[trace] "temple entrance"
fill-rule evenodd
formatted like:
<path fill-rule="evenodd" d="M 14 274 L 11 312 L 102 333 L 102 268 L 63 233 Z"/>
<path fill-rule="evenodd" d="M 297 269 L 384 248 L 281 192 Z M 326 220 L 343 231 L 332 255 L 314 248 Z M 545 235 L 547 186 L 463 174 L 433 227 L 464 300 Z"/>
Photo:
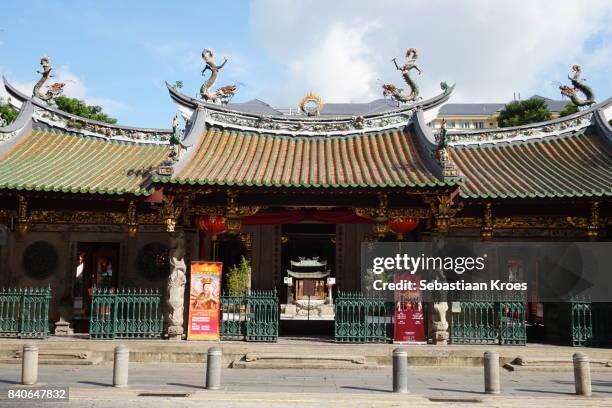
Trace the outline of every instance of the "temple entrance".
<path fill-rule="evenodd" d="M 333 335 L 334 319 L 332 294 L 330 282 L 334 282 L 336 258 L 336 228 L 336 224 L 304 223 L 302 224 L 286 224 L 282 226 L 281 272 L 280 277 L 282 281 L 277 283 L 277 287 L 284 288 L 278 293 L 281 305 L 281 332 L 286 335 L 306 335 L 329 336 Z"/>
<path fill-rule="evenodd" d="M 87 332 L 89 328 L 90 302 L 93 287 L 103 288 L 111 290 L 116 289 L 118 285 L 120 243 L 84 243 L 82 242 L 77 244 L 73 286 L 73 323 L 75 332 Z"/>

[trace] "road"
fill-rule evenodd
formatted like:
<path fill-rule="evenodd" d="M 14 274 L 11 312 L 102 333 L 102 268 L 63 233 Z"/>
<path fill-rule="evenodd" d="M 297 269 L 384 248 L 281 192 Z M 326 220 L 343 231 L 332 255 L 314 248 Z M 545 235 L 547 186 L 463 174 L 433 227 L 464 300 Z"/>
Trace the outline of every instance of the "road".
<path fill-rule="evenodd" d="M 502 396 L 489 400 L 483 394 L 483 374 L 481 368 L 436 368 L 410 367 L 409 395 L 400 398 L 391 392 L 391 369 L 355 370 L 287 370 L 223 369 L 223 391 L 215 392 L 203 390 L 204 378 L 204 364 L 144 364 L 130 363 L 129 390 L 112 389 L 112 365 L 88 366 L 39 366 L 39 385 L 70 387 L 71 399 L 69 406 L 90 407 L 122 407 L 129 406 L 150 408 L 152 400 L 156 406 L 196 406 L 206 399 L 206 407 L 232 407 L 289 406 L 299 407 L 322 406 L 354 406 L 355 401 L 360 401 L 359 406 L 401 406 L 410 402 L 414 406 L 471 406 L 479 401 L 478 406 L 512 406 L 520 401 L 521 408 L 529 406 L 584 406 L 585 399 L 577 399 L 574 395 L 573 375 L 571 371 L 555 372 L 501 371 Z M 612 406 L 612 372 L 592 372 L 594 398 L 588 399 L 596 406 Z M 21 365 L 0 365 L 0 386 L 2 398 L 6 398 L 8 389 L 19 388 Z M 0 399 L 0 406 L 49 407 L 61 404 L 11 402 Z"/>

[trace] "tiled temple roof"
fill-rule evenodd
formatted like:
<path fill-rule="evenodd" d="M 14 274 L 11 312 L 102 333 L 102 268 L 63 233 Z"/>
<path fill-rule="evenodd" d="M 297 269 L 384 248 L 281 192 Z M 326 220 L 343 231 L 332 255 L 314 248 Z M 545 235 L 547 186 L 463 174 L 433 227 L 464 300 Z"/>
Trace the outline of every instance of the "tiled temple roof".
<path fill-rule="evenodd" d="M 111 141 L 98 138 L 47 130 L 30 130 L 20 138 L 18 142 L 0 156 L 0 190 L 5 189 L 52 192 L 149 195 L 151 187 L 148 173 L 167 157 L 168 149 L 165 145 Z"/>
<path fill-rule="evenodd" d="M 419 141 L 414 133 L 400 128 L 369 133 L 330 137 L 320 136 L 287 136 L 222 129 L 211 127 L 204 131 L 196 150 L 173 177 L 157 177 L 157 181 L 186 184 L 290 187 L 324 187 L 355 187 L 374 188 L 397 187 L 438 187 L 450 184 L 441 180 L 441 169 L 431 166 L 420 151 Z"/>
<path fill-rule="evenodd" d="M 612 196 L 612 149 L 600 135 L 585 131 L 574 134 L 569 134 L 539 139 L 480 145 L 455 146 L 449 150 L 450 158 L 464 177 L 460 190 L 462 196 L 468 198 L 532 198 Z"/>

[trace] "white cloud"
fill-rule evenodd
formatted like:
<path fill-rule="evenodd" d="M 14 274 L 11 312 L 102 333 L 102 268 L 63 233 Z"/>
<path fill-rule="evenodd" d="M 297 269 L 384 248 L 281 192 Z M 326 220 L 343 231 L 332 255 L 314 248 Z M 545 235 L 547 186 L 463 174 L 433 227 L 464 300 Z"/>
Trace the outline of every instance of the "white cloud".
<path fill-rule="evenodd" d="M 558 82 L 566 82 L 569 64 L 578 63 L 585 66 L 584 76 L 606 77 L 600 73 L 589 75 L 588 68 L 603 70 L 609 78 L 612 61 L 609 45 L 612 39 L 612 31 L 608 24 L 612 19 L 612 3 L 607 0 L 594 0 L 587 2 L 565 0 L 494 2 L 487 0 L 444 1 L 366 0 L 309 1 L 303 2 L 280 0 L 253 0 L 251 7 L 251 24 L 253 37 L 275 61 L 286 66 L 281 91 L 268 90 L 273 103 L 291 103 L 310 90 L 321 94 L 326 100 L 365 101 L 381 96 L 379 80 L 404 86 L 390 59 L 396 56 L 401 61 L 407 48 L 414 47 L 420 50 L 418 65 L 424 72 L 417 79 L 424 97 L 439 93 L 439 82 L 458 83 L 453 101 L 501 101 L 510 99 L 515 91 L 526 96 L 537 92 L 556 97 Z M 601 37 L 600 45 L 592 47 L 586 45 L 596 37 Z"/>

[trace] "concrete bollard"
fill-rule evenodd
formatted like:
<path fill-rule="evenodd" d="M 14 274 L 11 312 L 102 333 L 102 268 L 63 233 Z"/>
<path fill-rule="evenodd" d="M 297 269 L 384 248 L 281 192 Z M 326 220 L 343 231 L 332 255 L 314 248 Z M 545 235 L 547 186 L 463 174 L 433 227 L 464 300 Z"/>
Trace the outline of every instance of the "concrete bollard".
<path fill-rule="evenodd" d="M 490 351 L 484 352 L 484 372 L 485 394 L 500 394 L 500 377 L 499 354 L 496 352 Z"/>
<path fill-rule="evenodd" d="M 21 383 L 24 385 L 32 385 L 37 383 L 38 375 L 38 347 L 32 343 L 23 345 L 22 358 L 22 378 Z"/>
<path fill-rule="evenodd" d="M 580 352 L 576 352 L 573 356 L 574 377 L 575 381 L 575 389 L 577 395 L 586 396 L 591 396 L 592 394 L 591 382 L 590 365 L 589 359 L 587 355 Z"/>
<path fill-rule="evenodd" d="M 113 387 L 117 387 L 119 388 L 128 386 L 129 355 L 129 350 L 126 346 L 122 345 L 117 345 L 114 350 L 114 356 L 113 379 Z"/>
<path fill-rule="evenodd" d="M 222 358 L 222 349 L 219 347 L 212 347 L 208 349 L 207 355 L 206 378 L 206 389 L 213 390 L 217 390 L 221 388 L 221 380 Z"/>
<path fill-rule="evenodd" d="M 397 348 L 393 350 L 393 393 L 408 393 L 408 378 L 407 367 L 408 369 L 407 356 L 408 354 L 406 348 Z"/>

